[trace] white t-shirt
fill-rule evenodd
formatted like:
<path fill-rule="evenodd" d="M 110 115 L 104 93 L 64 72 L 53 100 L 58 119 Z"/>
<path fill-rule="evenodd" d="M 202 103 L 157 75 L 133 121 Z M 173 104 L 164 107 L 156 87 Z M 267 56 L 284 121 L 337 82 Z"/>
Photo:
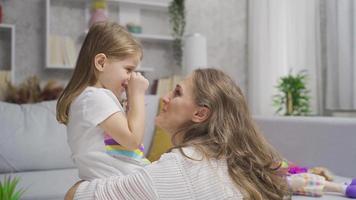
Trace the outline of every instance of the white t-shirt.
<path fill-rule="evenodd" d="M 132 173 L 138 169 L 142 168 L 145 164 L 144 162 L 138 159 L 134 159 L 128 156 L 122 155 L 109 155 L 108 145 L 105 144 L 108 138 L 103 129 L 98 125 L 110 116 L 118 112 L 124 112 L 123 108 L 114 94 L 109 90 L 103 88 L 87 87 L 71 104 L 69 112 L 69 120 L 67 127 L 68 143 L 72 152 L 72 158 L 79 170 L 79 178 L 85 180 L 92 180 L 96 178 L 103 178 L 115 175 L 118 176 Z"/>

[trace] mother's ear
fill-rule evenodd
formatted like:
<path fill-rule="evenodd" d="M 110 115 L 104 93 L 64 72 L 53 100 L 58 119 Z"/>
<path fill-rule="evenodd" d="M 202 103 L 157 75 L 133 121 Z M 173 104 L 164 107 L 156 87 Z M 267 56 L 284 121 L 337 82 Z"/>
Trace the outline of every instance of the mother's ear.
<path fill-rule="evenodd" d="M 203 122 L 209 118 L 211 112 L 209 108 L 205 106 L 198 106 L 196 110 L 194 112 L 192 119 L 193 122 L 199 123 Z"/>

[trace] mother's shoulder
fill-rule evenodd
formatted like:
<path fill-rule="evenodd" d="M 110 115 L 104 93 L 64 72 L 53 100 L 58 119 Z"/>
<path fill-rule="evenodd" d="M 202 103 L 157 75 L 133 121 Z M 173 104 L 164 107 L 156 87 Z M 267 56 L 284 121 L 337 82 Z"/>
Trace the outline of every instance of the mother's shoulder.
<path fill-rule="evenodd" d="M 159 161 L 175 159 L 184 160 L 200 161 L 204 160 L 204 157 L 202 153 L 194 147 L 188 146 L 190 147 L 177 148 L 173 149 L 169 152 L 162 154 L 162 155 L 159 160 Z"/>

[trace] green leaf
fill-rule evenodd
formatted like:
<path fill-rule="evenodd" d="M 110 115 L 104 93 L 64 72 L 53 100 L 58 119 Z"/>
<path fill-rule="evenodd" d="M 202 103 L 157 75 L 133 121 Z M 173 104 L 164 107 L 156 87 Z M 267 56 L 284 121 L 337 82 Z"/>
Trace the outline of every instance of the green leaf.
<path fill-rule="evenodd" d="M 274 87 L 278 90 L 278 94 L 273 95 L 273 106 L 277 109 L 276 114 L 283 110 L 285 111 L 285 115 L 306 115 L 310 113 L 310 100 L 309 91 L 307 88 L 307 80 L 308 78 L 306 69 L 294 75 L 293 75 L 291 71 L 288 75 L 281 77 L 277 80 L 277 85 Z M 290 93 L 292 102 L 292 107 L 293 109 L 292 113 L 287 113 L 286 102 L 288 93 Z"/>
<path fill-rule="evenodd" d="M 24 190 L 22 189 L 18 189 L 16 188 L 20 180 L 19 178 L 15 177 L 16 178 L 12 178 L 9 176 L 5 176 L 3 182 L 0 181 L 0 199 L 3 200 L 16 200 L 20 199 L 24 192 Z"/>
<path fill-rule="evenodd" d="M 170 19 L 169 20 L 171 25 L 172 31 L 172 35 L 175 39 L 173 43 L 173 56 L 177 64 L 180 66 L 182 65 L 182 45 L 181 40 L 184 34 L 185 26 L 186 23 L 185 18 L 185 0 L 172 0 L 168 8 L 169 15 Z"/>

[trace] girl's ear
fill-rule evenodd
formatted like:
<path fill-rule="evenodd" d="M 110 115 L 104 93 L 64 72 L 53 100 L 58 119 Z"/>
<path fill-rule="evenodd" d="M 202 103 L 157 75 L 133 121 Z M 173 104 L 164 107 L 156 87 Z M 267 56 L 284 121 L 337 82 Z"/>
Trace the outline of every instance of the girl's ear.
<path fill-rule="evenodd" d="M 94 59 L 95 68 L 100 72 L 102 72 L 104 69 L 104 65 L 107 60 L 107 58 L 105 54 L 101 53 L 100 53 L 96 55 Z"/>
<path fill-rule="evenodd" d="M 207 119 L 209 118 L 210 114 L 210 109 L 208 107 L 204 106 L 199 106 L 194 113 L 192 119 L 193 122 L 199 123 L 203 122 Z"/>

